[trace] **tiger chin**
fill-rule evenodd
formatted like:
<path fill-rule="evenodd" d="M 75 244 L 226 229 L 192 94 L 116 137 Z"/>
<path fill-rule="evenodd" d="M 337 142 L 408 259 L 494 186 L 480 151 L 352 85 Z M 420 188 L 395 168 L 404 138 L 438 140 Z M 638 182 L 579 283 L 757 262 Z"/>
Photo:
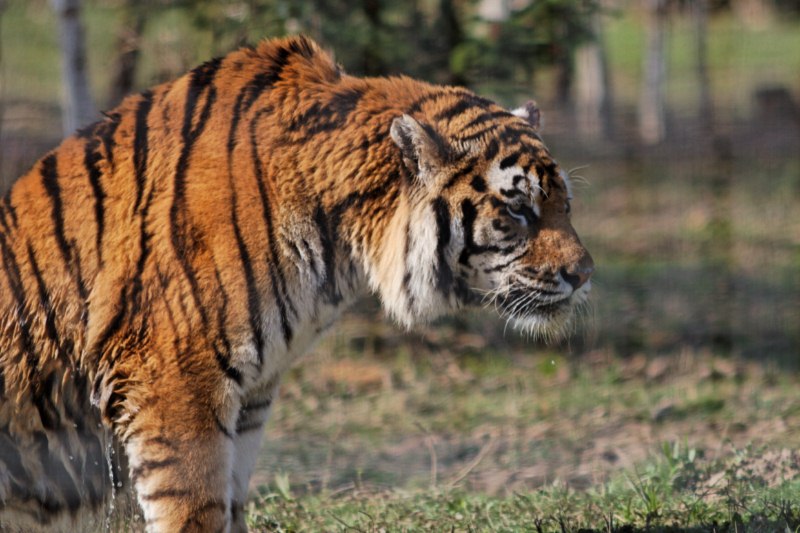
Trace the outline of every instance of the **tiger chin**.
<path fill-rule="evenodd" d="M 593 262 L 570 224 L 570 184 L 538 136 L 538 111 L 532 103 L 512 113 L 463 88 L 432 85 L 405 77 L 361 78 L 349 76 L 310 39 L 296 37 L 266 41 L 205 63 L 180 78 L 129 97 L 100 121 L 68 138 L 16 182 L 0 203 L 0 531 L 74 531 L 104 524 L 111 496 L 129 495 L 141 509 L 147 531 L 246 531 L 244 507 L 265 424 L 281 375 L 360 294 L 372 290 L 395 321 L 408 327 L 468 306 L 489 305 L 526 332 L 546 337 L 561 334 L 589 291 Z"/>

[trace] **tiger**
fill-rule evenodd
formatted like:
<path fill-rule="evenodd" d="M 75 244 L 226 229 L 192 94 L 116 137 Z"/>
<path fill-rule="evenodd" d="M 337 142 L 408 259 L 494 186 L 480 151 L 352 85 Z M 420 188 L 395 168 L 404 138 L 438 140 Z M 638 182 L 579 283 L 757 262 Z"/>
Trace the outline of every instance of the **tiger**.
<path fill-rule="evenodd" d="M 361 78 L 346 74 L 329 53 L 306 36 L 266 40 L 204 63 L 177 79 L 130 96 L 100 120 L 67 138 L 14 183 L 0 205 L 0 531 L 75 531 L 91 517 L 99 525 L 115 495 L 131 494 L 149 531 L 247 531 L 244 509 L 249 481 L 281 376 L 362 294 L 376 294 L 388 316 L 407 329 L 443 315 L 487 303 L 532 336 L 562 336 L 589 294 L 594 263 L 570 222 L 571 183 L 543 143 L 539 133 L 539 110 L 532 102 L 512 112 L 462 87 L 435 85 L 402 76 Z"/>

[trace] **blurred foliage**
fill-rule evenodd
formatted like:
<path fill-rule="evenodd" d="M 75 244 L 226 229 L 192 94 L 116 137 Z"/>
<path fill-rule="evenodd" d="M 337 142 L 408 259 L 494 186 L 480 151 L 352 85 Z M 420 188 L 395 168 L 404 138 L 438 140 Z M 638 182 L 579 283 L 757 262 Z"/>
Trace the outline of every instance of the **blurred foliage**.
<path fill-rule="evenodd" d="M 185 12 L 195 28 L 210 35 L 214 54 L 221 54 L 246 42 L 255 42 L 265 37 L 304 32 L 337 52 L 337 59 L 355 74 L 378 75 L 401 73 L 434 81 L 467 85 L 479 78 L 488 77 L 527 82 L 538 66 L 551 64 L 569 58 L 573 49 L 592 37 L 590 26 L 591 17 L 600 9 L 598 0 L 541 0 L 529 2 L 516 9 L 507 9 L 500 20 L 488 21 L 480 15 L 480 2 L 475 0 L 366 0 L 356 3 L 340 0 L 311 0 L 304 2 L 281 0 L 89 0 L 88 4 L 107 7 L 121 5 L 154 20 L 168 11 L 180 10 Z"/>
<path fill-rule="evenodd" d="M 453 53 L 450 59 L 451 69 L 468 77 L 489 76 L 514 81 L 521 76 L 531 77 L 541 66 L 570 61 L 575 49 L 594 37 L 591 25 L 592 16 L 600 12 L 599 2 L 591 0 L 544 0 L 532 2 L 520 9 L 511 11 L 507 20 L 489 23 L 489 31 L 474 31 Z M 478 27 L 487 23 L 478 18 L 473 18 L 472 27 Z"/>

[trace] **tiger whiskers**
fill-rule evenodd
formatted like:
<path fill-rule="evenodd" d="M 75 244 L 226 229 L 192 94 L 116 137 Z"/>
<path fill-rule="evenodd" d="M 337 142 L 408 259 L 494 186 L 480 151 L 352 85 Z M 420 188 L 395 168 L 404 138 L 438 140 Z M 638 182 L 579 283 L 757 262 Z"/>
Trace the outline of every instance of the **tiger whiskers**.
<path fill-rule="evenodd" d="M 575 167 L 566 171 L 566 175 L 567 175 L 571 182 L 580 184 L 587 187 L 591 186 L 591 183 L 585 176 L 575 173 L 581 170 L 589 168 L 589 165 L 583 165 L 581 166 Z"/>

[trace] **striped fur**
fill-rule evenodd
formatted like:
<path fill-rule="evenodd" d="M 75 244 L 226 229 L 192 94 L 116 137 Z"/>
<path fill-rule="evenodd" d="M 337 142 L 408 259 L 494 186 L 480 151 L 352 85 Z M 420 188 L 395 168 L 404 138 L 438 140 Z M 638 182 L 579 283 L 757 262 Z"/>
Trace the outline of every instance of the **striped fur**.
<path fill-rule="evenodd" d="M 115 484 L 117 491 L 133 488 L 150 531 L 245 531 L 242 507 L 263 428 L 280 375 L 332 323 L 341 310 L 367 289 L 378 293 L 389 315 L 408 327 L 473 303 L 490 302 L 524 329 L 547 336 L 563 330 L 576 304 L 586 300 L 592 263 L 569 223 L 568 184 L 536 133 L 538 113 L 532 106 L 514 115 L 464 89 L 431 85 L 403 77 L 363 79 L 347 76 L 316 44 L 304 38 L 287 38 L 245 48 L 202 65 L 181 78 L 128 98 L 103 120 L 65 140 L 13 186 L 0 205 L 0 530 L 73 530 L 84 515 L 101 512 Z M 107 461 L 106 449 L 117 445 L 124 453 Z"/>

